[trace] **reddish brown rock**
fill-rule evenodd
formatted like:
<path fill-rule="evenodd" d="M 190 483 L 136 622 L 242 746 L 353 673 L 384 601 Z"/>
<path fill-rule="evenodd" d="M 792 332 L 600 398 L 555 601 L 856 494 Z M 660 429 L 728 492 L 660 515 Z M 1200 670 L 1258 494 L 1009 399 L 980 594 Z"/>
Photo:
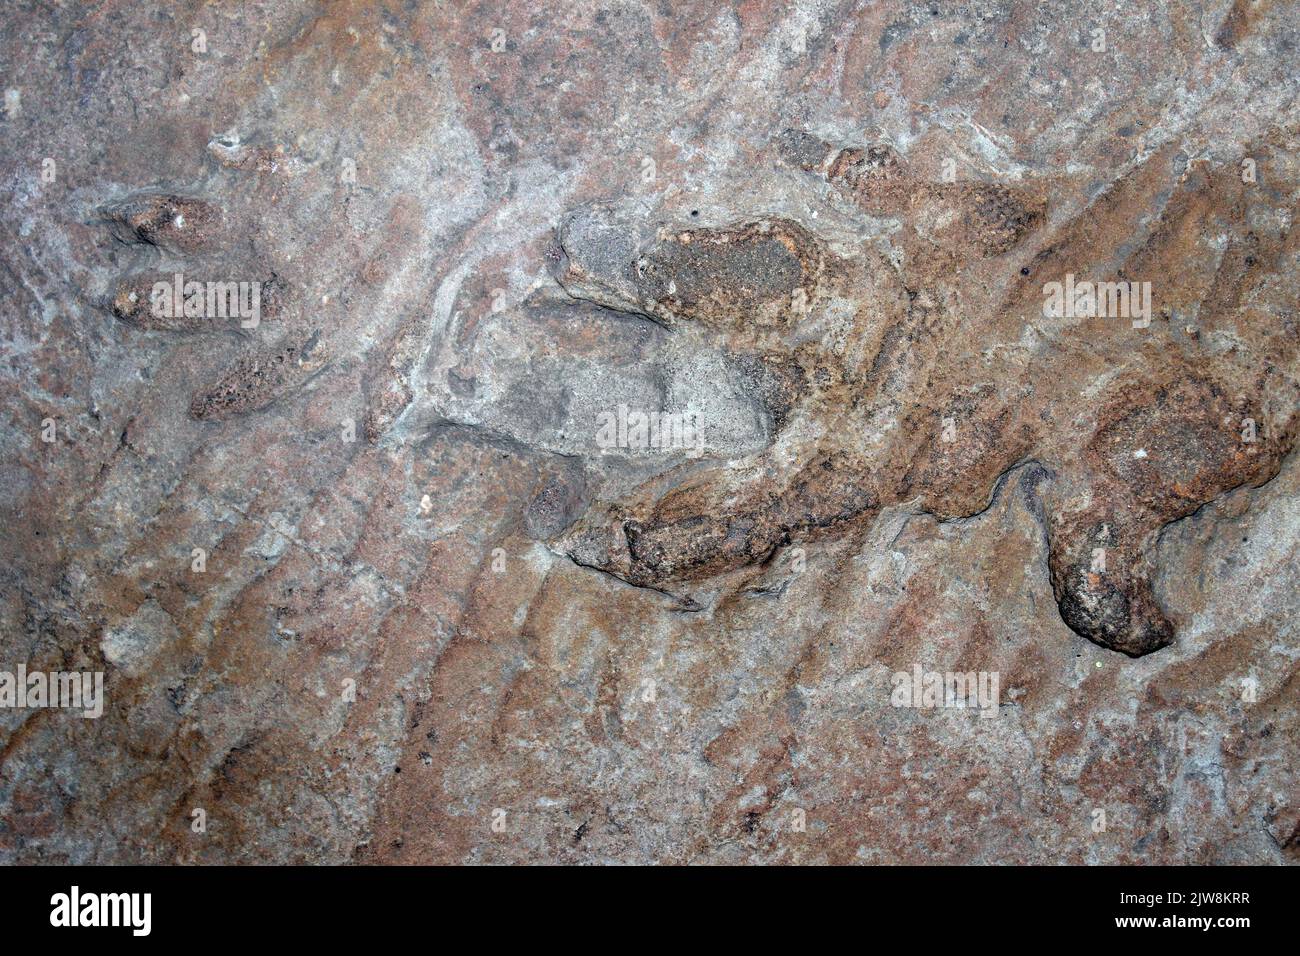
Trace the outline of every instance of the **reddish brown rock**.
<path fill-rule="evenodd" d="M 0 707 L 0 861 L 30 863 L 1297 863 L 1297 856 L 1300 320 L 1300 129 L 1294 115 L 1295 7 L 1285 3 L 1142 4 L 1081 11 L 1078 4 L 579 4 L 336 2 L 225 7 L 184 2 L 41 5 L 6 30 L 1 281 L 6 294 L 0 669 L 103 673 L 103 712 Z M 145 282 L 178 273 L 197 281 L 275 281 L 263 323 L 238 335 L 206 335 L 206 316 L 161 321 L 141 305 Z M 1065 281 L 1150 283 L 1150 315 L 1049 314 L 1047 288 Z M 674 415 L 683 444 L 598 438 L 606 415 Z M 973 679 L 962 706 L 925 691 L 930 674 Z"/>

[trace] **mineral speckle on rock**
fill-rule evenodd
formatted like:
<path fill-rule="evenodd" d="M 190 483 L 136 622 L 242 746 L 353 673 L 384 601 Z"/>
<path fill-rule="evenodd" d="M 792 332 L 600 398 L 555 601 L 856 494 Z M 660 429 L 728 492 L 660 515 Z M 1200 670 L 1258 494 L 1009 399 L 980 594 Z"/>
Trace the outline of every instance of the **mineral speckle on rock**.
<path fill-rule="evenodd" d="M 0 673 L 54 675 L 44 696 L 0 697 L 0 861 L 100 863 L 1294 863 L 1300 860 L 1300 463 L 1300 78 L 1300 11 L 1286 2 L 1035 3 L 375 2 L 107 3 L 11 4 L 1 36 L 4 325 Z M 103 674 L 102 714 L 67 705 L 58 675 Z"/>

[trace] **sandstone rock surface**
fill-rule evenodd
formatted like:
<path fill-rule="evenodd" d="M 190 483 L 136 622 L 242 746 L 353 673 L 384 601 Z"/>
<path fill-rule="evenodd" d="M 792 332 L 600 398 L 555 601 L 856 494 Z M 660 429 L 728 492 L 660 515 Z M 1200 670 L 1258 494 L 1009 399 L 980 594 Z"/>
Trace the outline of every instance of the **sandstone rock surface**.
<path fill-rule="evenodd" d="M 1300 112 L 1300 8 L 1283 0 L 1177 0 L 1125 5 L 1015 0 L 526 3 L 425 0 L 51 4 L 10 0 L 0 30 L 3 349 L 0 671 L 104 672 L 102 717 L 46 707 L 0 707 L 0 861 L 103 863 L 1297 863 L 1300 855 Z M 899 690 L 932 673 L 968 675 L 996 693 L 993 707 L 900 705 Z M 165 311 L 153 295 L 176 276 L 207 291 Z M 1053 312 L 1052 285 L 1106 284 Z M 238 283 L 260 290 L 255 321 L 236 310 Z"/>

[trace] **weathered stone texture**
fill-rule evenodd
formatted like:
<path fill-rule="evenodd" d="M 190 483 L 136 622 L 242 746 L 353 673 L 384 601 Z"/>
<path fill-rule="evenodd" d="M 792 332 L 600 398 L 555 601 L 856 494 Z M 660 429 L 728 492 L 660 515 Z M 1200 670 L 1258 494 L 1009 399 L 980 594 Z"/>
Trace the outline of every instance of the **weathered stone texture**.
<path fill-rule="evenodd" d="M 1300 230 L 1300 9 L 1284 0 L 1178 0 L 1124 5 L 999 0 L 598 3 L 416 1 L 8 3 L 0 23 L 3 347 L 0 669 L 104 671 L 106 708 L 98 720 L 54 709 L 0 709 L 0 862 L 1293 863 L 1300 859 Z M 260 282 L 261 321 L 157 314 L 149 290 L 179 273 L 198 282 Z M 997 675 L 997 711 L 896 706 L 894 676 L 916 670 Z M 1047 286 L 1075 281 L 1150 283 L 1150 317 L 1046 315 Z M 623 409 L 675 416 L 691 441 L 658 448 L 600 441 L 600 422 Z"/>

